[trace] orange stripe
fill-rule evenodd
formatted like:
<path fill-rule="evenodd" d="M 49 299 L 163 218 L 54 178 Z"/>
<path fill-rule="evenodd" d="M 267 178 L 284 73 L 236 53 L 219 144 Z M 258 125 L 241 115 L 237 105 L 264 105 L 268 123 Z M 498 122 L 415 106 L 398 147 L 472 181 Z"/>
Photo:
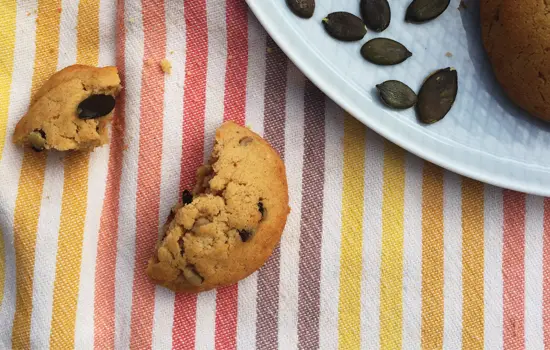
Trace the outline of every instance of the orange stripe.
<path fill-rule="evenodd" d="M 444 245 L 443 200 L 443 178 L 444 174 L 441 168 L 426 162 L 423 177 L 422 232 L 422 319 L 421 334 L 422 348 L 429 349 L 441 349 L 443 345 L 443 322 L 444 304 L 443 283 Z"/>
<path fill-rule="evenodd" d="M 464 178 L 463 182 L 462 203 L 463 251 L 462 250 L 463 269 L 462 273 L 463 285 L 463 324 L 462 345 L 463 349 L 482 349 L 484 342 L 484 233 L 484 188 L 483 184 L 473 180 Z"/>
<path fill-rule="evenodd" d="M 12 344 L 15 349 L 28 349 L 30 345 L 30 321 L 32 310 L 32 299 L 35 244 L 37 227 L 41 204 L 46 158 L 46 153 L 36 153 L 29 150 L 25 150 L 22 166 L 14 214 L 14 240 L 16 269 L 16 288 L 17 292 L 16 301 L 16 310 L 12 334 Z M 46 79 L 55 72 L 57 64 L 60 14 L 56 11 L 52 11 L 60 6 L 60 0 L 40 0 L 38 4 L 38 19 L 36 33 L 36 47 L 32 89 L 32 93 L 36 92 Z"/>
<path fill-rule="evenodd" d="M 66 349 L 74 347 L 74 339 L 82 250 L 87 203 L 89 152 L 73 152 L 66 155 L 64 161 L 64 181 L 56 266 L 54 288 L 50 345 L 52 349 Z M 80 0 L 79 5 L 77 31 L 77 63 L 97 66 L 99 51 L 99 1 Z"/>

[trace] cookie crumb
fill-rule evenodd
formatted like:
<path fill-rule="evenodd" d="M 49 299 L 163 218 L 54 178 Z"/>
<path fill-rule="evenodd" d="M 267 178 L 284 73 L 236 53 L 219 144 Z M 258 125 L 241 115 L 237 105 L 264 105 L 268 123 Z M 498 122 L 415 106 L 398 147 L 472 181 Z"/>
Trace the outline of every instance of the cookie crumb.
<path fill-rule="evenodd" d="M 174 50 L 172 50 L 168 53 L 171 55 L 173 55 L 174 54 Z"/>
<path fill-rule="evenodd" d="M 32 14 L 30 12 L 26 12 L 26 16 L 30 16 Z"/>
<path fill-rule="evenodd" d="M 450 52 L 446 52 L 445 56 L 449 58 L 453 57 L 453 54 Z"/>
<path fill-rule="evenodd" d="M 130 18 L 129 20 L 130 21 L 128 22 L 133 24 L 135 21 L 135 19 L 134 18 Z"/>
<path fill-rule="evenodd" d="M 268 52 L 266 53 L 272 53 L 273 51 L 274 50 L 270 47 L 267 47 L 266 51 Z"/>
<path fill-rule="evenodd" d="M 172 65 L 171 65 L 170 61 L 165 58 L 159 62 L 161 68 L 164 73 L 171 74 Z"/>
<path fill-rule="evenodd" d="M 461 0 L 459 5 L 458 10 L 464 10 L 462 9 L 466 10 L 467 8 L 467 6 L 465 2 L 463 1 L 465 0 Z"/>
<path fill-rule="evenodd" d="M 153 64 L 153 60 L 151 59 L 146 59 L 145 61 L 145 65 L 148 66 L 152 66 Z"/>
<path fill-rule="evenodd" d="M 62 8 L 57 8 L 57 12 L 60 13 L 62 12 Z"/>
<path fill-rule="evenodd" d="M 122 151 L 127 151 L 128 149 L 128 145 L 124 144 L 122 149 L 124 150 Z"/>

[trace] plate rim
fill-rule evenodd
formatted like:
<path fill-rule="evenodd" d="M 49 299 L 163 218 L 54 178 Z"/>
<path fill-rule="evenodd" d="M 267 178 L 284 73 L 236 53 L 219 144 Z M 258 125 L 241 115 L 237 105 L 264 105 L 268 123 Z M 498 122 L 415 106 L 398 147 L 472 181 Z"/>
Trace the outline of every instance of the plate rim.
<path fill-rule="evenodd" d="M 362 112 L 357 104 L 348 97 L 333 88 L 334 84 L 329 83 L 329 78 L 315 71 L 314 66 L 306 62 L 305 51 L 314 52 L 305 45 L 299 48 L 296 43 L 302 40 L 290 40 L 287 33 L 290 29 L 279 24 L 286 21 L 279 11 L 268 12 L 263 10 L 264 6 L 273 5 L 274 0 L 245 0 L 251 10 L 264 28 L 279 47 L 300 70 L 312 82 L 338 105 L 359 121 L 386 139 L 417 156 L 441 167 L 463 176 L 506 189 L 542 196 L 550 196 L 550 172 L 541 167 L 522 163 L 520 167 L 512 167 L 509 172 L 519 174 L 523 178 L 531 176 L 540 180 L 538 181 L 518 181 L 517 177 L 504 175 L 494 168 L 509 166 L 520 162 L 510 159 L 505 159 L 459 144 L 453 146 L 426 133 L 422 136 L 430 137 L 432 143 L 436 143 L 438 147 L 449 148 L 451 152 L 459 148 L 463 152 L 479 157 L 480 161 L 468 163 L 460 159 L 450 157 L 448 152 L 439 152 L 437 147 L 429 149 L 425 139 L 421 142 L 413 137 L 398 137 L 403 134 L 407 134 L 406 130 L 392 130 L 391 126 L 376 122 L 373 117 L 369 117 L 367 112 Z M 333 79 L 341 79 L 341 75 L 333 73 L 330 68 L 326 73 Z M 310 56 L 309 60 L 323 61 L 319 56 Z M 364 101 L 380 111 L 381 109 L 372 102 Z M 548 178 L 546 187 L 543 178 Z M 409 126 L 408 131 L 413 130 Z M 305 20 L 300 18 L 296 20 Z"/>

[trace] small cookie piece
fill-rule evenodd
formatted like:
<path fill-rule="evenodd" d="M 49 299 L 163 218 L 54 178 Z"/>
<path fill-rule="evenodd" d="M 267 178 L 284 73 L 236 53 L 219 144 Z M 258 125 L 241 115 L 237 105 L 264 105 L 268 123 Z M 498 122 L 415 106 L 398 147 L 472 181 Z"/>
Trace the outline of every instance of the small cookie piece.
<path fill-rule="evenodd" d="M 548 1 L 534 0 L 481 0 L 480 11 L 483 44 L 491 62 L 497 79 L 511 100 L 531 114 L 544 120 L 550 121 L 550 19 L 548 15 L 550 8 Z"/>
<path fill-rule="evenodd" d="M 246 277 L 261 267 L 266 261 L 279 241 L 289 212 L 287 183 L 284 163 L 274 149 L 259 136 L 248 129 L 228 121 L 217 130 L 212 154 L 209 163 L 197 169 L 197 182 L 193 193 L 186 191 L 182 194 L 182 202 L 174 207 L 157 245 L 154 255 L 149 261 L 146 273 L 156 283 L 176 291 L 195 293 L 233 284 Z"/>
<path fill-rule="evenodd" d="M 107 126 L 112 118 L 116 97 L 121 89 L 120 80 L 116 67 L 106 67 L 100 68 L 82 65 L 74 65 L 63 69 L 51 76 L 33 97 L 27 114 L 20 120 L 16 126 L 13 138 L 15 144 L 32 147 L 36 151 L 55 149 L 60 151 L 73 150 L 91 150 L 108 142 L 108 133 Z"/>

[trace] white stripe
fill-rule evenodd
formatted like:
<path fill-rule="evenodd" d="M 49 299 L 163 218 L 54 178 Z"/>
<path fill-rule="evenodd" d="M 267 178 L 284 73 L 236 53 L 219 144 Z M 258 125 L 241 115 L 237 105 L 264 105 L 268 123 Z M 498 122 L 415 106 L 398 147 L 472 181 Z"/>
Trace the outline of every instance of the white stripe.
<path fill-rule="evenodd" d="M 62 11 L 60 15 L 59 51 L 59 54 L 57 66 L 57 70 L 59 70 L 75 63 L 77 56 L 77 28 L 78 14 L 79 0 L 74 1 L 70 0 L 62 0 L 61 5 Z M 55 8 L 50 10 L 55 11 Z"/>
<path fill-rule="evenodd" d="M 403 332 L 403 349 L 420 349 L 421 343 L 422 296 L 422 196 L 423 168 L 424 162 L 419 158 L 409 153 L 406 153 L 405 175 L 404 212 L 404 233 L 403 242 L 404 246 L 403 257 Z"/>
<path fill-rule="evenodd" d="M 83 235 L 81 268 L 79 284 L 79 291 L 75 325 L 75 349 L 92 349 L 94 344 L 94 327 L 90 327 L 94 322 L 94 310 L 95 276 L 98 238 L 99 232 L 107 179 L 110 147 L 106 145 L 95 150 L 90 155 L 88 171 L 88 188 L 86 218 Z M 101 0 L 99 4 L 99 43 L 98 66 L 115 65 L 115 43 L 116 4 L 115 0 Z"/>
<path fill-rule="evenodd" d="M 5 253 L 5 280 L 3 301 L 0 310 L 0 348 L 11 349 L 11 336 L 15 310 L 16 296 L 16 275 L 13 223 L 15 205 L 18 189 L 20 170 L 24 153 L 21 148 L 15 146 L 11 141 L 11 136 L 18 120 L 25 114 L 30 100 L 35 52 L 35 38 L 36 24 L 34 20 L 28 18 L 26 14 L 37 7 L 37 1 L 31 1 L 17 2 L 16 26 L 12 83 L 12 88 L 10 97 L 6 133 L 6 140 L 0 165 L 0 173 L 2 177 L 0 185 L 0 229 L 3 234 Z M 25 278 L 21 276 L 17 278 Z"/>
<path fill-rule="evenodd" d="M 503 287 L 502 264 L 503 238 L 503 213 L 502 190 L 493 186 L 485 185 L 485 211 L 484 215 L 485 221 L 484 254 L 484 302 L 485 306 L 484 315 L 484 349 L 503 349 Z"/>
<path fill-rule="evenodd" d="M 258 134 L 263 135 L 264 125 L 263 126 L 264 110 L 264 91 L 266 68 L 266 33 L 254 15 L 249 11 L 248 16 L 248 57 L 247 79 L 246 100 L 246 124 L 252 128 Z"/>
<path fill-rule="evenodd" d="M 525 239 L 525 343 L 526 349 L 544 349 L 543 321 L 543 243 L 544 221 L 544 198 L 530 195 L 526 197 L 526 216 Z"/>
<path fill-rule="evenodd" d="M 462 348 L 462 234 L 461 177 L 451 172 L 445 171 L 444 176 L 444 203 L 443 205 L 444 215 L 444 313 L 443 348 L 451 350 Z"/>
<path fill-rule="evenodd" d="M 263 136 L 263 115 L 265 72 L 265 32 L 255 18 L 253 14 L 249 12 L 248 17 L 248 58 L 247 81 L 246 122 L 255 132 Z M 239 283 L 238 296 L 237 347 L 240 350 L 255 348 L 256 343 L 257 297 L 257 282 L 258 274 L 255 273 Z"/>
<path fill-rule="evenodd" d="M 200 350 L 204 350 L 215 349 L 215 343 L 214 345 L 215 335 L 216 300 L 216 290 L 215 290 L 204 293 L 200 293 L 197 298 L 196 326 L 195 337 L 196 340 L 195 349 Z"/>
<path fill-rule="evenodd" d="M 226 10 L 224 1 L 211 1 L 206 1 L 207 26 L 208 30 L 208 55 L 206 85 L 205 118 L 204 153 L 205 161 L 209 158 L 213 145 L 213 141 L 216 130 L 224 120 L 224 103 L 225 83 L 227 51 L 226 32 L 226 25 L 219 25 L 226 22 L 220 22 L 220 18 L 225 18 Z"/>
<path fill-rule="evenodd" d="M 363 224 L 363 262 L 361 296 L 361 349 L 378 349 L 380 345 L 380 324 L 379 320 L 380 310 L 380 281 L 382 222 L 383 179 L 384 149 L 384 140 L 378 135 L 369 129 L 367 135 L 364 188 L 365 190 Z"/>
<path fill-rule="evenodd" d="M 125 95 L 126 99 L 125 122 L 125 134 L 124 143 L 127 147 L 123 159 L 119 205 L 121 209 L 119 216 L 116 267 L 115 274 L 115 348 L 120 349 L 129 349 L 130 339 L 131 313 L 134 270 L 136 222 L 136 204 L 139 140 L 140 100 L 144 50 L 143 43 L 144 39 L 143 30 L 141 2 L 137 1 L 125 0 L 125 6 L 126 42 L 121 44 L 125 45 L 125 67 L 126 71 L 125 78 Z"/>
<path fill-rule="evenodd" d="M 53 152 L 48 154 L 47 158 L 40 213 L 38 222 L 35 249 L 35 260 L 33 284 L 33 293 L 30 338 L 32 349 L 41 349 L 48 348 L 50 343 L 50 335 L 53 301 L 53 292 L 56 270 L 56 255 L 57 250 L 64 177 L 64 163 L 62 154 Z"/>
<path fill-rule="evenodd" d="M 163 227 L 173 205 L 178 202 L 180 196 L 179 191 L 181 164 L 182 131 L 183 115 L 184 80 L 186 59 L 185 50 L 185 35 L 184 4 L 183 0 L 166 2 L 165 13 L 167 42 L 166 40 L 167 59 L 171 61 L 172 67 L 171 74 L 165 76 L 164 101 L 164 111 L 161 174 L 159 217 L 159 230 Z M 155 305 L 153 326 L 152 343 L 153 349 L 164 349 L 172 347 L 172 333 L 175 293 L 157 285 L 155 296 Z"/>
<path fill-rule="evenodd" d="M 278 332 L 279 347 L 283 349 L 296 349 L 298 338 L 297 330 L 298 310 L 298 279 L 299 257 L 299 240 L 302 193 L 302 175 L 304 144 L 304 75 L 289 61 L 287 73 L 286 108 L 285 145 L 285 163 L 287 172 L 289 199 L 291 209 L 280 245 L 280 270 L 279 293 L 279 309 Z"/>
<path fill-rule="evenodd" d="M 343 128 L 343 110 L 326 97 L 325 122 L 325 159 L 324 163 L 325 175 L 325 181 L 323 191 L 323 225 L 321 257 L 320 295 L 319 344 L 321 349 L 338 349 L 338 306 L 339 284 L 334 281 L 339 281 L 340 269 L 341 224 L 343 177 L 343 145 L 341 141 L 344 137 Z"/>

